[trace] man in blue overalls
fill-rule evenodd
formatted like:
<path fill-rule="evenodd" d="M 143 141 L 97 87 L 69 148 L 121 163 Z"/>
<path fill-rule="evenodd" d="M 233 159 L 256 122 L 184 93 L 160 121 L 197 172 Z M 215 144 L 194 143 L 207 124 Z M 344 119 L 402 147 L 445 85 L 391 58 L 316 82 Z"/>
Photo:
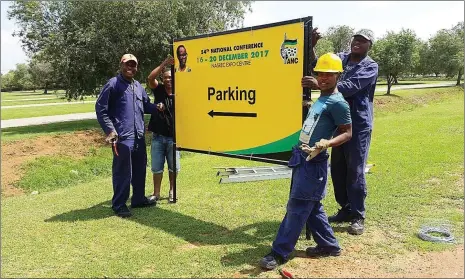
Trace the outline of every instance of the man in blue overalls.
<path fill-rule="evenodd" d="M 156 111 L 156 106 L 150 102 L 145 90 L 138 81 L 133 79 L 137 71 L 137 58 L 131 54 L 125 54 L 121 59 L 120 74 L 110 79 L 103 88 L 96 103 L 95 108 L 98 121 L 107 136 L 105 140 L 113 145 L 113 164 L 112 168 L 113 188 L 112 208 L 116 215 L 124 218 L 132 215 L 126 205 L 130 192 L 130 183 L 134 187 L 131 202 L 131 208 L 154 206 L 157 202 L 148 200 L 145 196 L 145 185 L 147 161 L 145 138 L 144 113 L 150 114 Z"/>
<path fill-rule="evenodd" d="M 281 224 L 271 250 L 259 263 L 262 268 L 270 270 L 287 261 L 290 254 L 294 249 L 300 234 L 305 224 L 310 229 L 317 246 L 307 248 L 306 253 L 308 257 L 331 256 L 340 256 L 341 250 L 323 208 L 321 201 L 324 197 L 326 192 L 328 161 L 328 156 L 326 148 L 338 146 L 351 139 L 351 121 L 349 107 L 341 93 L 337 92 L 336 84 L 339 74 L 343 71 L 341 59 L 334 54 L 329 53 L 322 56 L 318 61 L 314 70 L 318 75 L 317 79 L 320 85 L 321 95 L 311 107 L 308 113 L 300 134 L 298 145 L 293 148 L 293 154 L 289 162 L 289 167 L 293 168 L 291 191 L 286 214 Z M 336 131 L 336 136 L 331 138 Z"/>
<path fill-rule="evenodd" d="M 364 172 L 367 160 L 373 125 L 373 101 L 378 74 L 378 64 L 367 55 L 373 44 L 373 34 L 368 30 L 361 30 L 354 35 L 351 45 L 351 51 L 337 55 L 342 59 L 344 70 L 337 84 L 337 88 L 349 103 L 353 126 L 353 136 L 350 141 L 338 147 L 332 149 L 331 158 L 331 175 L 334 187 L 335 197 L 341 208 L 334 216 L 329 217 L 329 222 L 351 222 L 348 232 L 354 235 L 361 235 L 364 231 L 365 209 L 365 202 L 367 190 Z M 306 87 L 318 88 L 318 83 L 311 77 L 305 77 L 307 81 Z"/>

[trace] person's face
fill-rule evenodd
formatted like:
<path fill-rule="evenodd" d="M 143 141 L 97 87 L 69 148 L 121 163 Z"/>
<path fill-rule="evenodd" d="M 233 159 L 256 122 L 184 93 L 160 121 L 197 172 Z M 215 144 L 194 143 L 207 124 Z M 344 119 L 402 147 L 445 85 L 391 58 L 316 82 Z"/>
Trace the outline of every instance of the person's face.
<path fill-rule="evenodd" d="M 321 72 L 317 73 L 317 78 L 318 84 L 321 90 L 323 91 L 331 89 L 335 87 L 336 87 L 338 76 L 340 74 L 336 73 L 330 73 L 324 72 Z"/>
<path fill-rule="evenodd" d="M 187 58 L 187 53 L 185 48 L 183 47 L 181 47 L 178 52 L 178 58 L 180 65 L 184 66 L 186 64 Z"/>
<path fill-rule="evenodd" d="M 371 42 L 363 37 L 364 36 L 357 36 L 359 35 L 355 36 L 354 37 L 351 44 L 351 52 L 357 54 L 362 55 L 366 55 L 371 46 Z"/>
<path fill-rule="evenodd" d="M 163 83 L 165 87 L 170 89 L 172 88 L 171 77 L 171 72 L 169 71 L 167 71 L 163 73 Z"/>
<path fill-rule="evenodd" d="M 128 79 L 132 79 L 135 75 L 137 72 L 137 63 L 134 61 L 131 60 L 121 64 L 121 71 L 123 76 Z"/>

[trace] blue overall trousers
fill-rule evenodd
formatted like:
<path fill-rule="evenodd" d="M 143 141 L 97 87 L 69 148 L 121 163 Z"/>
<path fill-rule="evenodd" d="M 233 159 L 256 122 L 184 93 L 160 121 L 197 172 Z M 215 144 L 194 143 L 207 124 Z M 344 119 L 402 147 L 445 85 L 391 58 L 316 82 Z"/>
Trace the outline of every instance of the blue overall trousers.
<path fill-rule="evenodd" d="M 272 245 L 272 250 L 283 258 L 287 260 L 290 254 L 294 249 L 303 228 L 307 224 L 317 245 L 321 247 L 334 247 L 334 249 L 339 249 L 339 245 L 329 224 L 328 219 L 321 202 L 326 193 L 326 189 L 328 162 L 328 154 L 325 152 L 318 155 L 310 161 L 305 161 L 308 154 L 302 151 L 298 147 L 294 147 L 292 156 L 288 164 L 292 169 L 292 181 L 290 198 L 287 205 L 287 211 L 280 226 L 275 240 Z"/>
<path fill-rule="evenodd" d="M 342 209 L 351 214 L 352 218 L 356 219 L 361 218 L 365 219 L 365 201 L 367 194 L 367 189 L 365 177 L 365 170 L 371 138 L 371 129 L 366 129 L 362 131 L 353 130 L 351 140 L 337 147 L 332 147 L 331 158 L 331 173 L 332 181 L 334 186 L 335 198 Z"/>
<path fill-rule="evenodd" d="M 133 193 L 131 200 L 131 205 L 137 205 L 142 203 L 146 200 L 145 193 L 145 183 L 147 163 L 147 157 L 145 141 L 144 137 L 140 138 L 134 139 L 126 139 L 118 142 L 117 147 L 118 157 L 113 149 L 113 163 L 112 167 L 113 181 L 113 190 L 114 194 L 112 200 L 112 209 L 117 210 L 126 203 L 130 194 L 130 186 L 132 183 Z"/>

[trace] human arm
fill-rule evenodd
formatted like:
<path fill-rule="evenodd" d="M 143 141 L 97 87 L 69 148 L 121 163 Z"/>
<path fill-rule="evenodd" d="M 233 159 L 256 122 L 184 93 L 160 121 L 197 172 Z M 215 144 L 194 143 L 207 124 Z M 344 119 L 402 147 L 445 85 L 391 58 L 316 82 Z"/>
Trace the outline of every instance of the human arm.
<path fill-rule="evenodd" d="M 337 86 L 339 92 L 343 94 L 344 97 L 349 97 L 355 94 L 370 84 L 375 82 L 377 78 L 378 74 L 378 64 L 374 62 L 368 65 L 360 67 L 353 75 L 345 75 L 345 78 L 338 81 Z"/>
<path fill-rule="evenodd" d="M 117 136 L 116 131 L 114 126 L 109 116 L 109 103 L 111 94 L 113 90 L 113 87 L 109 81 L 102 89 L 96 102 L 95 108 L 97 119 L 99 123 L 106 135 L 112 135 L 113 132 Z"/>
<path fill-rule="evenodd" d="M 145 90 L 141 87 L 142 93 L 142 98 L 144 110 L 144 114 L 152 114 L 157 112 L 157 105 L 153 103 L 152 104 L 150 98 L 147 94 Z"/>
<path fill-rule="evenodd" d="M 170 66 L 174 64 L 174 58 L 170 56 L 169 56 L 157 67 L 150 73 L 147 79 L 148 81 L 149 86 L 151 89 L 155 89 L 158 85 L 159 84 L 157 80 L 156 81 L 156 77 L 160 75 L 160 74 L 166 66 Z"/>

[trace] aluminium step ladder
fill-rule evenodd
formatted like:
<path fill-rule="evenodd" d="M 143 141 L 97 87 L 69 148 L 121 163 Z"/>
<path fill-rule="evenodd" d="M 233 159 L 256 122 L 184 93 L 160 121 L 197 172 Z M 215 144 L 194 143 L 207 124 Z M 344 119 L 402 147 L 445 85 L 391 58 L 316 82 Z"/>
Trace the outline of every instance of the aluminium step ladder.
<path fill-rule="evenodd" d="M 217 176 L 221 176 L 220 183 L 228 183 L 243 182 L 256 181 L 277 179 L 286 178 L 291 178 L 292 169 L 286 166 L 271 166 L 267 167 L 218 167 L 214 169 L 222 169 L 217 172 Z"/>

